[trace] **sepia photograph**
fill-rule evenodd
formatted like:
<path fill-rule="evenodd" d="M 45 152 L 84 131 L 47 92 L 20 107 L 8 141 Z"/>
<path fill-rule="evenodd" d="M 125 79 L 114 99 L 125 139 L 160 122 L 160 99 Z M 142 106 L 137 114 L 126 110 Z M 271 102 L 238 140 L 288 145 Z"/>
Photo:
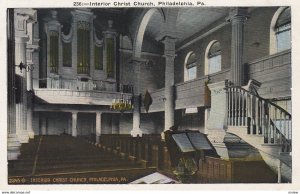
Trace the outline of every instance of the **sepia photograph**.
<path fill-rule="evenodd" d="M 6 59 L 7 117 L 7 161 L 3 165 L 7 173 L 6 182 L 8 186 L 33 185 L 64 185 L 179 184 L 207 185 L 222 184 L 261 184 L 292 185 L 295 175 L 292 166 L 294 159 L 292 102 L 292 12 L 296 10 L 289 5 L 249 6 L 203 6 L 203 2 L 185 2 L 190 6 L 173 6 L 172 2 L 164 2 L 167 6 L 160 7 L 154 2 L 144 2 L 150 7 L 135 7 L 135 1 L 111 7 L 87 5 L 83 2 L 73 2 L 72 7 L 6 7 L 6 55 Z"/>

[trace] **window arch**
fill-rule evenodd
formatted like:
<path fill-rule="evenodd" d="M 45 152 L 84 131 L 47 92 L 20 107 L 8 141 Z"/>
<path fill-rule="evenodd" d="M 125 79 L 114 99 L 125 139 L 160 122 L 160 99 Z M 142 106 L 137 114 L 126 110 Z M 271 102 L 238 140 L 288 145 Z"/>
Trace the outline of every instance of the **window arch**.
<path fill-rule="evenodd" d="M 275 13 L 272 20 L 271 24 L 270 35 L 270 54 L 273 54 L 281 51 L 286 50 L 291 48 L 291 8 L 289 7 L 280 7 Z"/>
<path fill-rule="evenodd" d="M 194 52 L 189 52 L 186 57 L 184 65 L 185 72 L 184 75 L 184 81 L 186 81 L 191 80 L 196 78 L 197 74 L 197 73 L 196 56 Z"/>
<path fill-rule="evenodd" d="M 208 44 L 205 55 L 205 75 L 207 75 L 215 73 L 221 71 L 221 46 L 219 41 L 213 40 L 215 41 L 212 41 Z"/>

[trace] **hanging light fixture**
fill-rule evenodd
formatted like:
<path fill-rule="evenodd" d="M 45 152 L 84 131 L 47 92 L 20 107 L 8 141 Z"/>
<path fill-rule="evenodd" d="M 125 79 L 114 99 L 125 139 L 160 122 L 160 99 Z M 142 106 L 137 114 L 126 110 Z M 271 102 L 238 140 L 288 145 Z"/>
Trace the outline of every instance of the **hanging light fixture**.
<path fill-rule="evenodd" d="M 110 106 L 111 110 L 117 111 L 122 113 L 126 111 L 130 111 L 134 108 L 132 103 L 132 99 L 127 97 L 126 99 L 125 94 L 121 93 L 121 98 L 115 99 L 112 100 L 112 105 Z"/>
<path fill-rule="evenodd" d="M 22 73 L 22 70 L 24 69 L 27 71 L 25 72 L 33 71 L 34 67 L 32 66 L 28 66 L 30 65 L 25 64 L 22 62 L 21 61 L 19 65 L 15 65 L 15 66 L 20 68 L 20 73 Z"/>

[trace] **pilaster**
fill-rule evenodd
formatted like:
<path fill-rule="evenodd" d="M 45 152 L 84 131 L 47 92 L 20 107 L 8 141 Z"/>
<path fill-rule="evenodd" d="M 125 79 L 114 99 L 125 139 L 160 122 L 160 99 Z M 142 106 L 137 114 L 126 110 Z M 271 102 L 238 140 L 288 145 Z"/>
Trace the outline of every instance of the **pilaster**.
<path fill-rule="evenodd" d="M 29 40 L 29 38 L 27 26 L 28 22 L 32 22 L 36 17 L 36 11 L 31 9 L 14 9 L 14 24 L 15 30 L 14 28 L 15 40 L 15 64 L 18 65 L 21 63 L 27 65 L 26 50 L 26 44 Z M 29 139 L 27 128 L 27 114 L 28 110 L 27 93 L 27 74 L 25 69 L 20 70 L 17 66 L 15 71 L 18 78 L 18 85 L 16 85 L 17 89 L 19 92 L 19 100 L 16 105 L 16 133 L 19 139 L 20 143 L 27 143 Z"/>
<path fill-rule="evenodd" d="M 8 54 L 8 65 L 7 69 L 8 73 L 7 75 L 8 79 L 7 87 L 8 91 L 7 100 L 7 110 L 8 108 L 7 115 L 8 119 L 7 134 L 7 160 L 16 160 L 20 154 L 20 147 L 21 145 L 16 134 L 16 98 L 15 100 L 16 95 L 15 88 L 16 90 L 15 79 L 15 62 L 14 53 L 10 52 Z M 14 10 L 12 9 L 8 9 L 7 15 L 7 19 L 8 45 L 8 50 L 12 51 L 14 47 L 15 42 L 14 41 L 14 35 L 15 31 L 13 31 L 14 19 Z"/>
<path fill-rule="evenodd" d="M 104 41 L 104 45 L 103 68 L 104 73 L 105 71 L 106 79 L 107 79 L 111 81 L 116 81 L 116 50 L 116 43 L 117 33 L 115 29 L 113 29 L 113 20 L 108 20 L 108 28 L 107 30 L 103 32 Z M 113 64 L 112 63 L 114 74 L 113 76 L 109 76 L 108 74 L 108 70 L 109 54 L 111 58 L 112 56 Z M 111 51 L 108 50 L 108 41 L 111 41 L 109 40 L 113 40 L 113 50 Z M 110 52 L 112 53 L 109 53 Z"/>

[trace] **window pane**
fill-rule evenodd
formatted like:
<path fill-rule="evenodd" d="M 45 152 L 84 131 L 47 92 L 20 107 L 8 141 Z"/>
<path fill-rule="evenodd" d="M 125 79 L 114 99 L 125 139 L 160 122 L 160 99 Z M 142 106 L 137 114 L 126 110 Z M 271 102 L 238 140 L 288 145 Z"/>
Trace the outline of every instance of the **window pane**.
<path fill-rule="evenodd" d="M 209 58 L 209 74 L 215 73 L 219 71 L 221 71 L 221 55 L 219 55 Z"/>
<path fill-rule="evenodd" d="M 291 47 L 291 36 L 290 32 L 292 31 L 288 30 L 287 31 L 281 32 L 276 35 L 277 41 L 277 50 L 278 52 L 292 48 Z"/>
<path fill-rule="evenodd" d="M 191 80 L 196 78 L 196 66 L 192 66 L 194 67 L 188 68 L 188 80 Z"/>

